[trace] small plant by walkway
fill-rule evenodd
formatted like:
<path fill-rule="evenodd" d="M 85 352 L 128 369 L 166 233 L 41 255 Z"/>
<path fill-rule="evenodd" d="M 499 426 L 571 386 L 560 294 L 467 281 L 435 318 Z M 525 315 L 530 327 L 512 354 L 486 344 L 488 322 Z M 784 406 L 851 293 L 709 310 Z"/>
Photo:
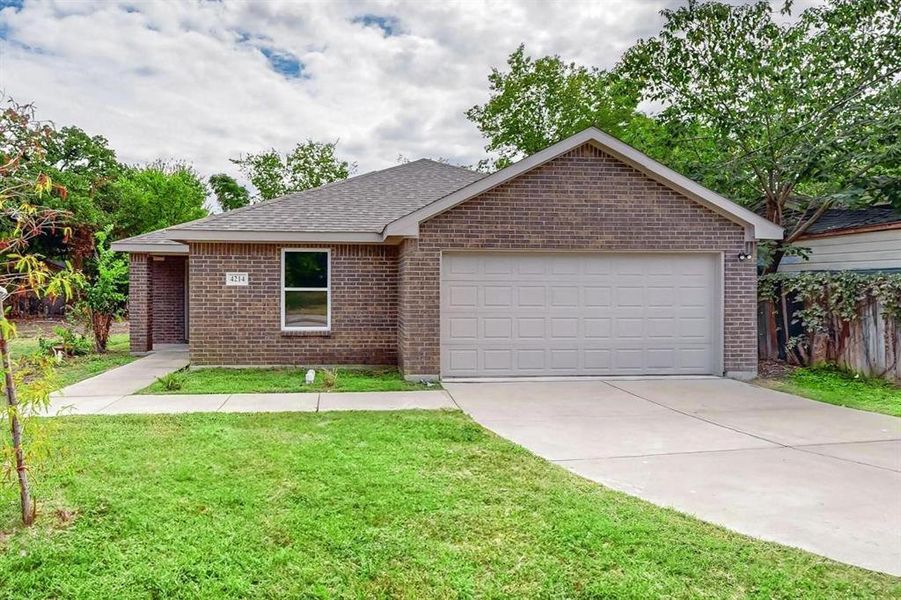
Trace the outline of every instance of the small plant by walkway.
<path fill-rule="evenodd" d="M 398 371 L 393 369 L 340 369 L 336 370 L 316 369 L 315 381 L 311 384 L 305 383 L 306 368 L 280 368 L 276 369 L 254 368 L 231 369 L 227 368 L 203 368 L 176 372 L 160 379 L 140 392 L 144 394 L 214 394 L 304 392 L 359 392 L 382 391 L 409 391 L 441 388 L 435 384 L 430 385 L 406 381 Z"/>
<path fill-rule="evenodd" d="M 758 380 L 762 385 L 815 400 L 831 404 L 901 417 L 901 388 L 885 380 L 853 374 L 834 367 L 818 367 L 791 370 L 781 377 Z"/>
<path fill-rule="evenodd" d="M 251 597 L 412 598 L 472 597 L 477 598 L 679 598 L 748 597 L 771 598 L 890 598 L 901 594 L 899 579 L 840 564 L 802 551 L 746 537 L 585 481 L 486 431 L 460 412 L 358 413 L 77 417 L 41 420 L 66 452 L 37 482 L 39 503 L 37 525 L 29 531 L 17 528 L 14 503 L 0 494 L 0 598 L 246 598 Z"/>

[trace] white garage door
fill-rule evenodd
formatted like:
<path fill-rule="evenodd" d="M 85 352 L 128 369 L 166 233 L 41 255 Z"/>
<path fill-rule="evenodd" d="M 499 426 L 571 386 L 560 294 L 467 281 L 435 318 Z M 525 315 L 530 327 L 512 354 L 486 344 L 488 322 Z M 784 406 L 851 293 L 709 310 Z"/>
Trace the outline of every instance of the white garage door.
<path fill-rule="evenodd" d="M 721 374 L 719 254 L 503 253 L 459 253 L 443 253 L 441 291 L 441 369 L 444 377 L 690 374 Z"/>

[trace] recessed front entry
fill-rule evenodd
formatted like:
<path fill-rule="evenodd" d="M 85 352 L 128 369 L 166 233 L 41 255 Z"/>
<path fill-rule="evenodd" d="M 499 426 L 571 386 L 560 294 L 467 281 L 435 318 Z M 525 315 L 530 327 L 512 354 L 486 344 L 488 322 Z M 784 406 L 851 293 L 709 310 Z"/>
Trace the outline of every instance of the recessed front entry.
<path fill-rule="evenodd" d="M 717 253 L 641 253 L 447 252 L 442 255 L 441 298 L 441 372 L 446 377 L 705 374 L 722 374 L 722 328 L 721 255 Z"/>

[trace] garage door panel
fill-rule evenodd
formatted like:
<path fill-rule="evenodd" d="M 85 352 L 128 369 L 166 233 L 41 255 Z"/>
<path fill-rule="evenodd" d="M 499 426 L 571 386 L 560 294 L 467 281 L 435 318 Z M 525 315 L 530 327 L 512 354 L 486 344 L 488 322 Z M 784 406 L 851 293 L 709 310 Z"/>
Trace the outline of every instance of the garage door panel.
<path fill-rule="evenodd" d="M 528 307 L 544 307 L 546 303 L 547 288 L 544 286 L 524 285 L 517 288 L 517 301 L 516 306 L 521 308 Z"/>
<path fill-rule="evenodd" d="M 510 308 L 513 304 L 513 288 L 509 286 L 493 286 L 489 285 L 483 287 L 482 301 L 482 305 L 486 307 L 505 308 Z"/>
<path fill-rule="evenodd" d="M 506 317 L 487 317 L 482 320 L 483 326 L 483 337 L 487 339 L 494 339 L 511 340 L 513 336 L 512 318 Z"/>
<path fill-rule="evenodd" d="M 574 253 L 446 253 L 443 257 L 441 322 L 442 374 L 448 376 L 583 375 L 648 374 L 699 374 L 716 372 L 721 359 L 718 326 L 721 296 L 718 292 L 716 254 L 673 255 Z"/>

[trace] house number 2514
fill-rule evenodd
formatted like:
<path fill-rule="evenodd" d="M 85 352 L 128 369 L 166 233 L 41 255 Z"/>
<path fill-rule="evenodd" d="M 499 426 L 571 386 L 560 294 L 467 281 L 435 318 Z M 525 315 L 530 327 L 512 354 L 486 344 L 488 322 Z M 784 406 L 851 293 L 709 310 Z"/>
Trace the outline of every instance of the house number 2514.
<path fill-rule="evenodd" d="M 226 272 L 225 282 L 226 286 L 248 286 L 248 274 L 240 272 Z"/>

